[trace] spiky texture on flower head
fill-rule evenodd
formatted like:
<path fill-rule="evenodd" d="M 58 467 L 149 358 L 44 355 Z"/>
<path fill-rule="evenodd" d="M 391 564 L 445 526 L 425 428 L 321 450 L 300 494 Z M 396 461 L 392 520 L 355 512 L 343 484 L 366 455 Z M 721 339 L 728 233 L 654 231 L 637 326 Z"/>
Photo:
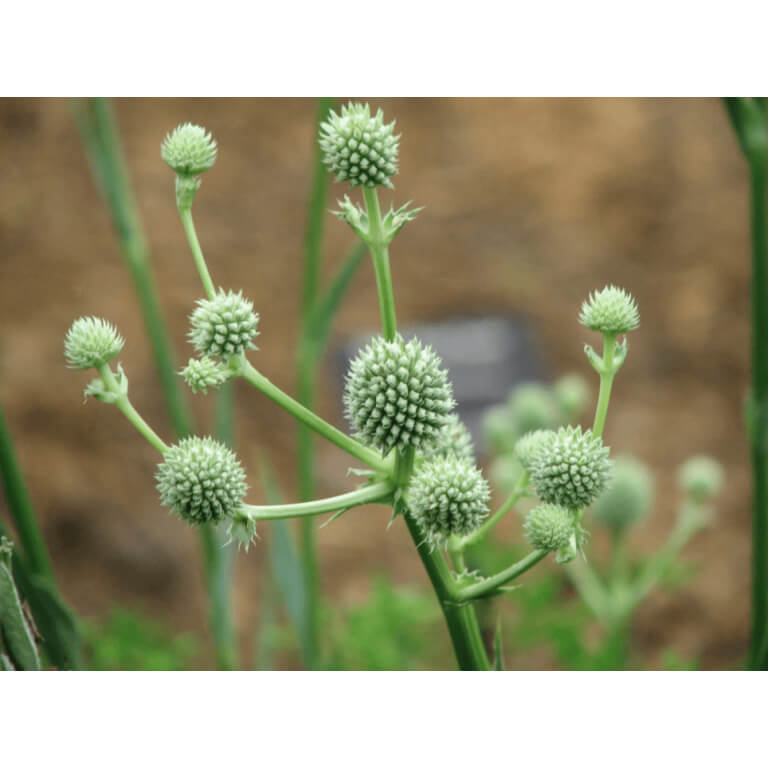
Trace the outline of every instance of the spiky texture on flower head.
<path fill-rule="evenodd" d="M 243 297 L 242 292 L 219 290 L 213 299 L 201 299 L 197 301 L 197 306 L 190 317 L 191 329 L 189 335 L 191 342 L 200 353 L 212 357 L 228 358 L 245 350 L 256 348 L 251 341 L 257 336 L 258 314 L 254 312 L 252 302 Z"/>
<path fill-rule="evenodd" d="M 217 388 L 229 378 L 231 374 L 228 368 L 221 363 L 206 356 L 199 359 L 190 358 L 187 365 L 180 373 L 189 387 L 196 393 L 200 392 L 207 393 L 208 388 Z"/>
<path fill-rule="evenodd" d="M 455 456 L 460 459 L 465 459 L 474 462 L 475 458 L 472 438 L 467 428 L 456 413 L 448 415 L 446 422 L 438 434 L 436 441 L 430 445 L 425 446 L 422 454 L 424 459 L 433 459 L 439 457 Z"/>
<path fill-rule="evenodd" d="M 626 291 L 613 285 L 609 285 L 599 291 L 593 292 L 583 304 L 579 318 L 579 322 L 592 330 L 611 335 L 624 334 L 636 329 L 639 325 L 640 320 L 638 307 L 633 297 Z"/>
<path fill-rule="evenodd" d="M 638 523 L 647 517 L 652 506 L 654 485 L 652 473 L 646 465 L 630 456 L 620 456 L 615 459 L 612 476 L 605 490 L 596 500 L 592 510 L 596 520 L 606 527 L 617 532 L 623 530 L 630 525 Z"/>
<path fill-rule="evenodd" d="M 384 124 L 382 111 L 378 110 L 375 116 L 371 116 L 370 105 L 350 104 L 341 109 L 340 115 L 332 111 L 327 120 L 321 124 L 319 142 L 325 164 L 330 171 L 336 175 L 336 181 L 347 181 L 352 187 L 361 186 L 372 188 L 378 186 L 392 187 L 391 179 L 397 172 L 399 136 L 393 134 L 395 123 Z"/>
<path fill-rule="evenodd" d="M 549 551 L 559 550 L 567 546 L 575 532 L 575 523 L 573 513 L 564 507 L 553 504 L 542 504 L 530 511 L 524 525 L 524 531 L 529 542 L 534 549 Z"/>
<path fill-rule="evenodd" d="M 203 127 L 189 123 L 185 123 L 178 126 L 165 137 L 161 147 L 161 154 L 164 161 L 180 176 L 198 176 L 208 169 L 214 164 L 217 153 L 217 144 L 209 132 Z"/>
<path fill-rule="evenodd" d="M 521 435 L 532 430 L 556 427 L 559 423 L 557 402 L 549 388 L 537 383 L 525 383 L 515 388 L 512 392 L 509 399 L 509 406 L 516 434 Z"/>
<path fill-rule="evenodd" d="M 422 450 L 436 442 L 454 405 L 451 386 L 440 359 L 430 346 L 425 347 L 415 338 L 406 343 L 399 336 L 390 342 L 376 336 L 352 361 L 346 380 L 344 399 L 346 415 L 361 440 L 386 454 L 396 447 L 403 449 L 410 447 Z"/>
<path fill-rule="evenodd" d="M 696 456 L 687 460 L 680 468 L 678 472 L 678 483 L 682 490 L 694 501 L 700 503 L 706 502 L 718 493 L 722 489 L 724 473 L 722 466 L 719 462 L 709 456 Z"/>
<path fill-rule="evenodd" d="M 532 460 L 537 451 L 544 447 L 555 438 L 555 431 L 549 430 L 537 429 L 527 433 L 520 438 L 515 445 L 514 450 L 514 456 L 526 470 L 530 470 Z"/>
<path fill-rule="evenodd" d="M 156 480 L 162 503 L 191 524 L 218 522 L 233 515 L 241 506 L 247 490 L 246 477 L 237 456 L 224 445 L 209 437 L 192 436 L 183 439 L 168 450 L 157 469 Z"/>
<path fill-rule="evenodd" d="M 581 427 L 560 427 L 551 440 L 545 441 L 533 454 L 530 463 L 531 478 L 537 494 L 542 501 L 574 509 L 586 508 L 603 490 L 610 476 L 611 462 L 608 458 L 609 449 L 603 445 L 602 439 L 596 436 L 589 430 L 582 432 Z"/>
<path fill-rule="evenodd" d="M 443 545 L 450 535 L 465 535 L 476 529 L 488 515 L 489 487 L 481 472 L 470 460 L 448 456 L 425 462 L 416 469 L 409 485 L 407 498 L 410 511 L 431 545 Z"/>
<path fill-rule="evenodd" d="M 124 340 L 118 333 L 114 326 L 101 318 L 93 317 L 81 317 L 74 322 L 66 334 L 64 345 L 66 358 L 71 368 L 82 369 L 98 368 L 116 357 L 124 347 Z"/>

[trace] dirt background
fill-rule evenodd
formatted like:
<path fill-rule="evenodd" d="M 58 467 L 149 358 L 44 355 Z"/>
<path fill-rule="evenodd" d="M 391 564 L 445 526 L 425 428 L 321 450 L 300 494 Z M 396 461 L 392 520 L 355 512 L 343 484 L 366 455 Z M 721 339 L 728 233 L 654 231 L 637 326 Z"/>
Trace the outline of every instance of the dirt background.
<path fill-rule="evenodd" d="M 400 323 L 435 320 L 456 314 L 515 313 L 532 325 L 553 375 L 576 370 L 591 375 L 581 349 L 590 336 L 575 320 L 588 291 L 614 281 L 634 292 L 643 322 L 616 385 L 606 435 L 615 452 L 632 451 L 657 470 L 659 501 L 652 520 L 636 536 L 636 547 L 652 549 L 673 524 L 675 468 L 690 453 L 711 453 L 726 465 L 727 483 L 716 524 L 686 550 L 686 559 L 701 562 L 695 578 L 680 593 L 655 593 L 636 618 L 635 644 L 655 664 L 666 646 L 699 658 L 703 668 L 737 668 L 747 647 L 749 583 L 749 476 L 741 413 L 748 377 L 748 236 L 745 168 L 718 100 L 373 100 L 402 130 L 401 173 L 383 202 L 413 200 L 427 209 L 400 234 L 391 251 Z M 82 314 L 104 315 L 128 338 L 123 357 L 135 405 L 164 436 L 171 437 L 134 294 L 65 100 L 2 100 L 0 106 L 0 393 L 64 592 L 79 612 L 98 617 L 115 601 L 142 606 L 179 630 L 204 631 L 205 605 L 196 534 L 160 509 L 153 486 L 155 455 L 114 409 L 81 398 L 90 375 L 65 369 L 61 341 L 72 319 Z M 175 212 L 172 175 L 159 158 L 159 141 L 180 121 L 200 122 L 212 130 L 222 148 L 215 168 L 207 175 L 195 206 L 197 225 L 216 283 L 245 289 L 262 317 L 258 367 L 280 386 L 293 392 L 302 242 L 313 139 L 314 102 L 306 100 L 123 100 L 115 103 L 123 142 L 178 358 L 187 359 L 186 318 L 201 289 Z M 325 528 L 318 535 L 324 585 L 334 600 L 351 601 L 364 597 L 370 570 L 388 571 L 401 583 L 425 581 L 403 525 L 386 532 L 387 511 L 374 508 Z M 269 450 L 288 495 L 294 494 L 294 429 L 291 419 L 255 392 L 238 389 L 240 454 L 251 473 L 253 502 L 261 498 L 255 472 L 260 451 Z M 236 607 L 244 652 L 258 624 L 264 549 L 238 558 Z M 377 319 L 374 277 L 367 265 L 357 275 L 336 323 L 339 336 L 375 327 Z M 346 460 L 333 447 L 320 446 L 321 493 L 346 490 Z M 338 264 L 355 237 L 341 223 L 328 216 L 326 275 Z M 338 389 L 325 375 L 320 411 L 341 424 Z M 193 402 L 202 432 L 209 428 L 211 403 L 198 395 Z M 539 666 L 547 660 L 512 654 L 514 667 Z M 519 537 L 519 526 L 507 527 L 504 535 Z"/>

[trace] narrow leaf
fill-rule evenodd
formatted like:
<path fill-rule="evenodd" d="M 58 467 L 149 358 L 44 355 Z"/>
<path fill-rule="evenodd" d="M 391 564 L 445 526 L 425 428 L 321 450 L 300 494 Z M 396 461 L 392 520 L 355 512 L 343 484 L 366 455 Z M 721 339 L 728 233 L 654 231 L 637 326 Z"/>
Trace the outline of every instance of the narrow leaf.
<path fill-rule="evenodd" d="M 22 606 L 10 570 L 3 561 L 0 565 L 0 635 L 9 657 L 15 667 L 22 670 L 40 670 L 40 661 L 33 634 L 25 618 Z"/>
<path fill-rule="evenodd" d="M 502 628 L 501 617 L 498 618 L 494 637 L 494 662 L 493 667 L 494 671 L 504 671 L 503 643 L 502 640 Z"/>

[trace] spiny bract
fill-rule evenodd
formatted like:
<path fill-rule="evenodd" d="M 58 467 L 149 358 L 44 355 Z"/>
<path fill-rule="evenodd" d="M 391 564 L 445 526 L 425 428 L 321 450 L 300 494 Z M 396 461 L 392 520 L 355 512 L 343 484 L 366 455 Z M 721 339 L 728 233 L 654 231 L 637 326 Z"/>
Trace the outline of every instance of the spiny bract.
<path fill-rule="evenodd" d="M 124 340 L 118 333 L 114 326 L 101 318 L 93 317 L 81 317 L 74 322 L 66 334 L 64 345 L 65 349 L 65 355 L 70 367 L 83 370 L 98 367 L 107 363 L 118 355 L 124 346 Z"/>
<path fill-rule="evenodd" d="M 524 527 L 525 534 L 532 547 L 539 550 L 552 551 L 560 550 L 568 545 L 575 531 L 575 527 L 573 515 L 568 509 L 554 504 L 542 504 L 531 510 L 527 517 Z"/>
<path fill-rule="evenodd" d="M 440 359 L 430 347 L 423 347 L 416 338 L 406 343 L 399 336 L 390 343 L 377 336 L 352 360 L 346 380 L 344 399 L 346 415 L 361 440 L 386 454 L 396 447 L 403 449 L 410 447 L 422 450 L 436 441 L 454 405 L 451 386 Z"/>
<path fill-rule="evenodd" d="M 638 307 L 632 296 L 624 290 L 610 284 L 600 291 L 593 292 L 583 304 L 579 318 L 579 322 L 592 330 L 611 335 L 625 334 L 639 327 L 640 320 Z"/>
<path fill-rule="evenodd" d="M 158 465 L 156 480 L 162 503 L 191 524 L 217 522 L 234 514 L 241 506 L 247 490 L 245 473 L 236 455 L 224 445 L 209 437 L 192 436 L 184 439 L 170 448 L 164 455 L 164 460 Z"/>
<path fill-rule="evenodd" d="M 245 350 L 256 348 L 251 341 L 257 336 L 258 315 L 253 310 L 253 303 L 242 296 L 242 292 L 235 293 L 231 290 L 227 293 L 220 289 L 213 299 L 201 299 L 197 301 L 197 306 L 190 318 L 192 328 L 189 334 L 191 342 L 200 353 L 207 356 L 228 358 Z"/>
<path fill-rule="evenodd" d="M 407 496 L 410 512 L 424 533 L 427 540 L 431 545 L 442 545 L 452 535 L 465 535 L 475 530 L 488 515 L 489 487 L 480 470 L 470 461 L 449 455 L 425 462 L 416 469 L 410 483 Z"/>
<path fill-rule="evenodd" d="M 653 476 L 648 467 L 638 460 L 628 456 L 618 456 L 614 463 L 612 476 L 605 490 L 596 500 L 592 510 L 596 520 L 606 527 L 617 532 L 641 521 L 648 516 L 653 501 Z"/>
<path fill-rule="evenodd" d="M 206 393 L 209 388 L 216 388 L 225 382 L 230 376 L 230 371 L 220 362 L 204 356 L 200 359 L 190 359 L 186 367 L 182 370 L 181 374 L 189 387 L 196 393 L 201 392 Z"/>
<path fill-rule="evenodd" d="M 472 438 L 466 426 L 456 414 L 449 414 L 445 424 L 438 434 L 435 442 L 424 447 L 422 455 L 426 460 L 442 457 L 454 456 L 460 459 L 466 459 L 474 462 L 475 458 Z"/>
<path fill-rule="evenodd" d="M 678 474 L 678 483 L 682 490 L 696 502 L 703 503 L 717 494 L 722 487 L 724 471 L 721 464 L 708 456 L 696 456 L 687 460 L 680 468 Z"/>
<path fill-rule="evenodd" d="M 341 108 L 341 115 L 331 112 L 327 120 L 321 124 L 319 142 L 325 164 L 332 173 L 336 174 L 336 181 L 347 181 L 352 187 L 361 186 L 372 188 L 378 186 L 392 187 L 391 179 L 397 172 L 399 136 L 393 134 L 395 122 L 385 125 L 383 121 L 383 114 L 380 109 L 372 118 L 369 105 L 350 104 Z"/>
<path fill-rule="evenodd" d="M 161 155 L 164 161 L 180 176 L 196 176 L 201 174 L 214 164 L 217 154 L 217 144 L 209 132 L 203 127 L 189 123 L 185 123 L 176 127 L 172 132 L 165 137 L 161 147 Z"/>
<path fill-rule="evenodd" d="M 600 437 L 594 436 L 590 429 L 582 433 L 581 427 L 561 427 L 550 440 L 544 441 L 531 457 L 529 472 L 537 494 L 542 501 L 574 509 L 585 508 L 603 491 L 610 476 L 611 467 L 608 448 L 604 446 Z"/>
<path fill-rule="evenodd" d="M 555 432 L 551 430 L 537 429 L 523 435 L 516 443 L 514 449 L 514 456 L 526 470 L 530 470 L 532 460 L 537 451 L 555 438 Z"/>

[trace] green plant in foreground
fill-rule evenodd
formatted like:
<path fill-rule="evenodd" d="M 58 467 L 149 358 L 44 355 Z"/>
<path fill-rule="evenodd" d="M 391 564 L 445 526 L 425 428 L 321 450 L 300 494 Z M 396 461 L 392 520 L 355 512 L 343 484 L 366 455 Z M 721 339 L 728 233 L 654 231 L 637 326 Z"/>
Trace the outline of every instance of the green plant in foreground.
<path fill-rule="evenodd" d="M 85 393 L 117 408 L 162 456 L 157 478 L 162 502 L 193 526 L 209 520 L 228 530 L 230 537 L 247 546 L 255 534 L 256 522 L 336 514 L 371 503 L 387 504 L 406 524 L 438 598 L 460 667 L 471 671 L 501 667 L 499 641 L 493 665 L 482 638 L 475 608 L 476 602 L 508 590 L 510 583 L 546 557 L 556 543 L 559 561 L 570 560 L 582 551 L 585 539 L 582 520 L 585 507 L 598 496 L 608 480 L 611 465 L 601 440 L 614 376 L 626 358 L 627 344 L 618 337 L 637 326 L 637 310 L 631 297 L 613 286 L 592 295 L 582 310 L 582 319 L 603 334 L 602 356 L 587 347 L 587 357 L 600 375 L 601 386 L 593 430 L 564 429 L 537 444 L 530 455 L 530 472 L 524 470 L 510 498 L 491 515 L 487 485 L 463 441 L 460 456 L 449 446 L 458 425 L 451 414 L 454 405 L 448 376 L 435 352 L 416 340 L 406 342 L 398 334 L 389 252 L 392 239 L 418 212 L 405 206 L 382 213 L 376 188 L 389 185 L 397 171 L 398 139 L 379 113 L 372 117 L 368 107 L 351 105 L 322 124 L 320 142 L 328 169 L 362 191 L 363 206 L 344 197 L 337 215 L 355 231 L 371 253 L 379 299 L 383 333 L 362 350 L 350 366 L 345 395 L 346 412 L 356 434 L 350 437 L 274 385 L 249 359 L 258 318 L 242 292 L 226 291 L 214 284 L 195 231 L 191 208 L 201 183 L 197 175 L 213 162 L 215 143 L 204 129 L 186 125 L 169 134 L 163 145 L 163 157 L 177 173 L 175 198 L 205 294 L 192 314 L 190 338 L 200 356 L 185 368 L 184 377 L 197 391 L 217 387 L 223 378 L 241 378 L 305 425 L 366 467 L 354 471 L 365 479 L 358 488 L 333 497 L 286 504 L 250 505 L 243 500 L 245 482 L 238 460 L 210 438 L 193 438 L 168 446 L 131 405 L 127 374 L 103 355 L 90 354 L 97 338 L 85 319 L 76 320 L 66 342 L 69 361 L 90 361 L 98 374 Z M 550 507 L 527 525 L 535 548 L 520 560 L 487 577 L 466 568 L 464 550 L 481 542 L 531 486 Z"/>

